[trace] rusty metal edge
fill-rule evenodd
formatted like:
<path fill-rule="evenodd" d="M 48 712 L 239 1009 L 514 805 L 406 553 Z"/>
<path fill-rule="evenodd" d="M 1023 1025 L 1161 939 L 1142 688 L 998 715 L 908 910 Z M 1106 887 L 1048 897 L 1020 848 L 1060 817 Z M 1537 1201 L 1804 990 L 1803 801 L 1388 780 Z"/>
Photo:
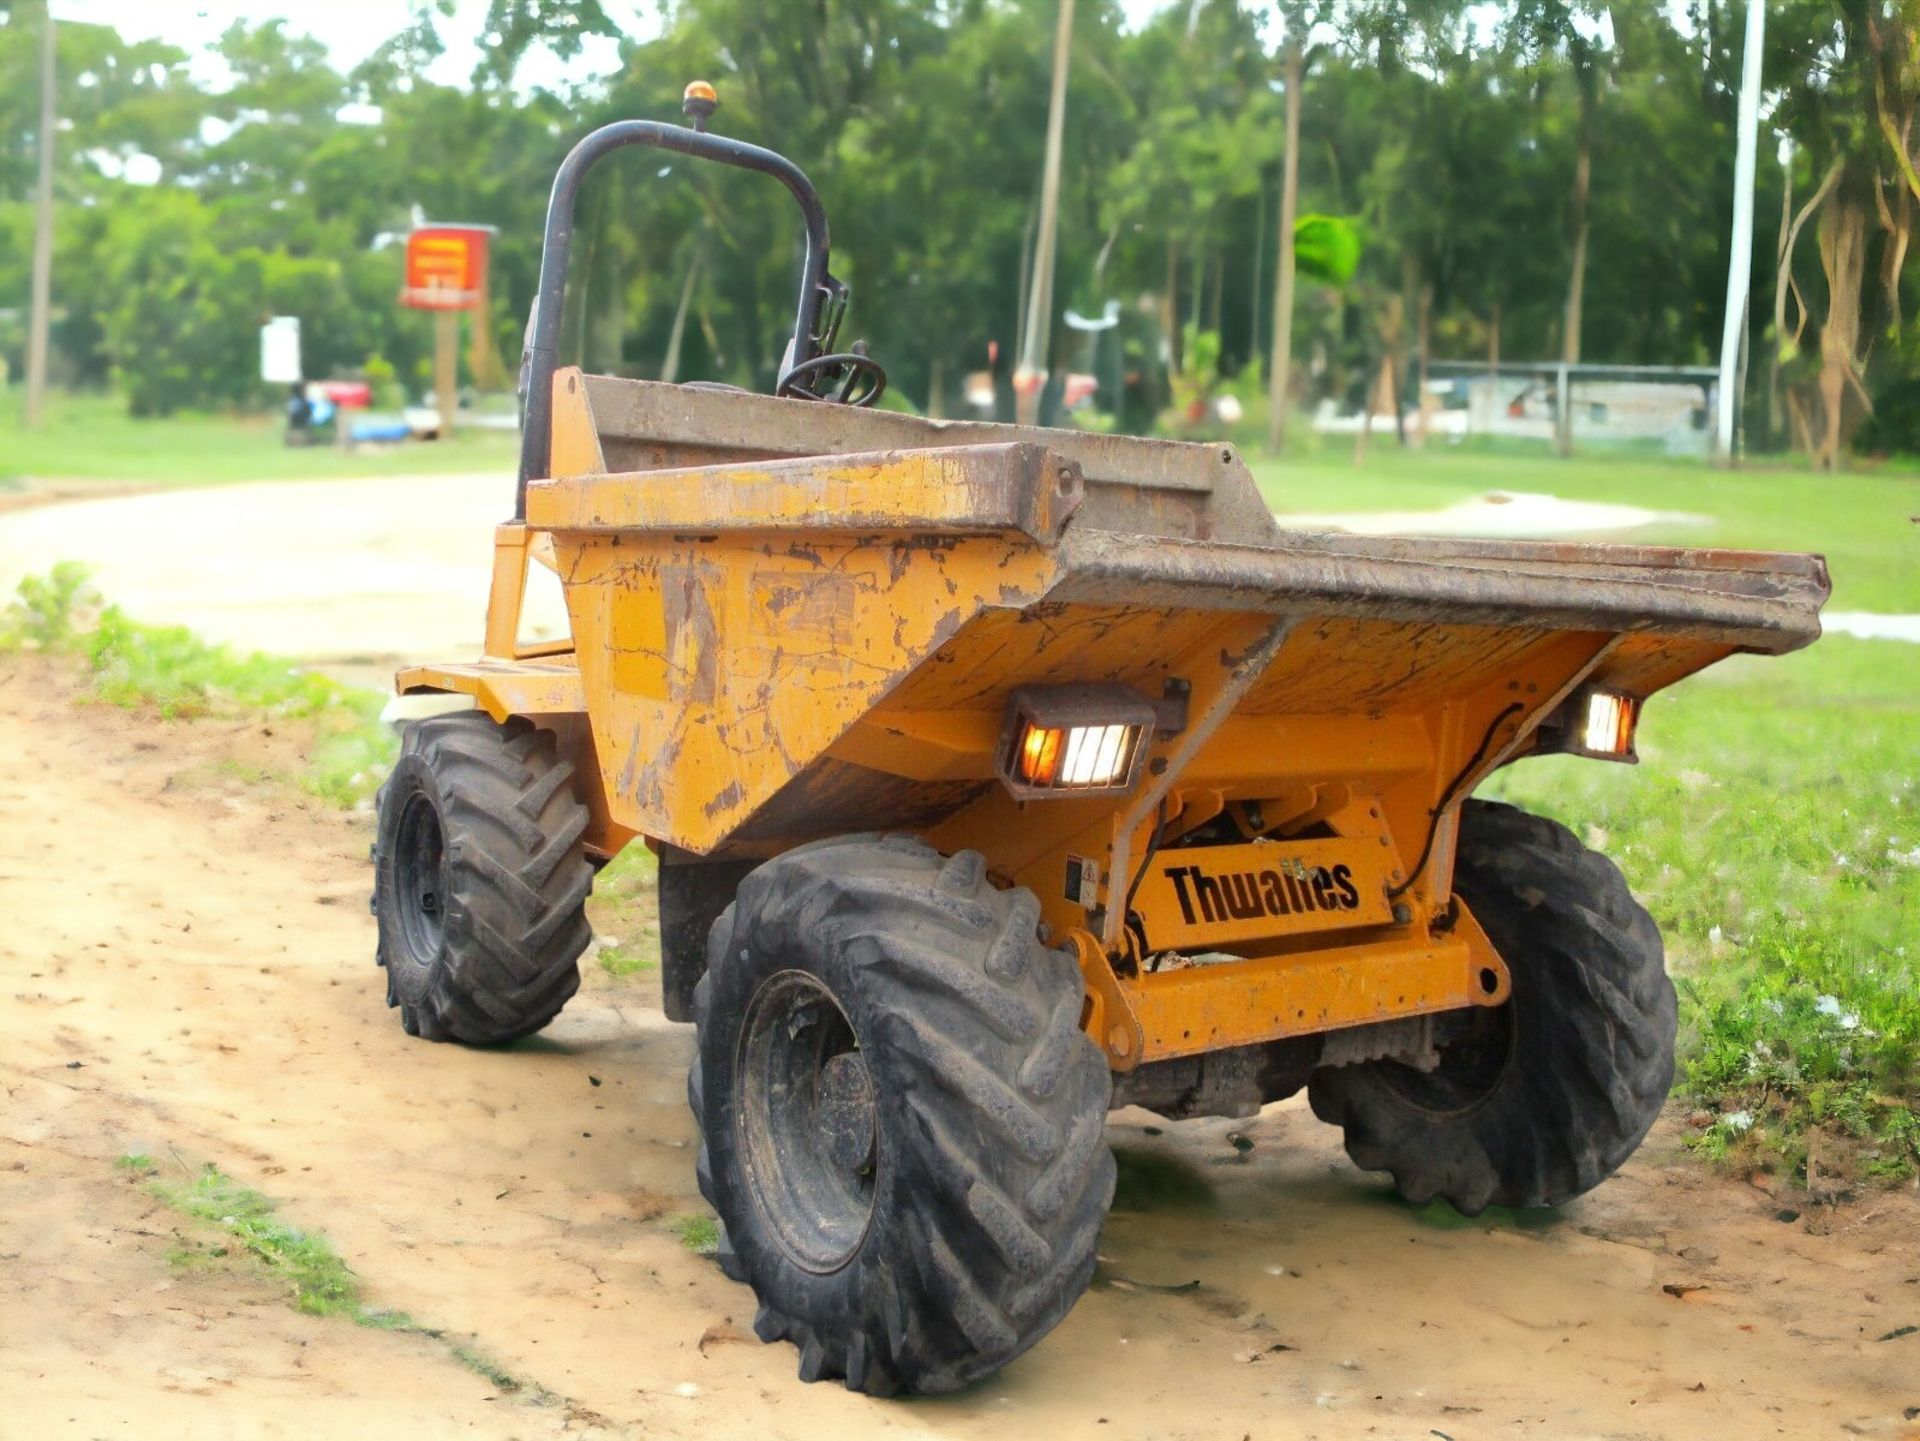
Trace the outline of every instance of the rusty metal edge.
<path fill-rule="evenodd" d="M 916 534 L 1022 534 L 1042 544 L 1053 544 L 1086 495 L 1079 465 L 1047 446 L 1027 441 L 938 448 L 827 455 L 637 472 L 613 472 L 535 481 L 528 488 L 529 529 L 586 533 L 730 533 L 768 531 L 852 532 L 891 531 Z M 850 509 L 826 505 L 798 509 L 773 503 L 783 494 L 789 497 L 823 489 L 844 472 L 865 470 L 878 493 L 895 489 L 890 476 L 929 463 L 956 471 L 943 495 L 951 502 L 937 509 L 877 503 Z M 640 494 L 652 512 L 642 522 L 616 515 L 621 503 L 596 510 L 598 498 L 610 491 L 627 506 Z"/>
<path fill-rule="evenodd" d="M 1078 464 L 1090 479 L 1164 490 L 1210 493 L 1222 472 L 1246 472 L 1235 448 L 1225 444 L 1175 441 L 969 420 L 938 420 L 896 413 L 775 398 L 752 393 L 584 375 L 583 382 L 596 424 L 604 437 L 653 443 L 696 445 L 760 453 L 829 454 L 1019 442 L 1043 445 Z"/>
<path fill-rule="evenodd" d="M 1049 602 L 1125 603 L 1417 622 L 1648 632 L 1714 640 L 1777 654 L 1807 645 L 1820 636 L 1819 610 L 1829 591 L 1824 577 L 1780 576 L 1779 595 L 1765 596 L 1709 589 L 1699 583 L 1671 584 L 1656 567 L 1594 564 L 1575 577 L 1530 573 L 1496 561 L 1435 563 L 1424 559 L 1167 540 L 1069 529 L 1062 542 L 1063 578 L 1044 599 Z"/>

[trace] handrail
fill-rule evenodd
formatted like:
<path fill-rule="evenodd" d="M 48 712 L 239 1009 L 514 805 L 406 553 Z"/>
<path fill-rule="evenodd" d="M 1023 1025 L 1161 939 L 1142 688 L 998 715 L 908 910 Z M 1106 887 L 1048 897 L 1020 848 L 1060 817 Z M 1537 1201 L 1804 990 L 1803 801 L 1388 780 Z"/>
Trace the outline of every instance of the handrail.
<path fill-rule="evenodd" d="M 799 202 L 806 225 L 806 249 L 792 337 L 782 362 L 782 376 L 814 357 L 828 262 L 829 234 L 824 206 L 814 186 L 794 163 L 773 151 L 731 138 L 664 122 L 629 120 L 602 126 L 576 144 L 556 172 L 547 215 L 542 259 L 525 367 L 526 390 L 514 519 L 524 520 L 528 482 L 547 477 L 550 469 L 552 395 L 564 291 L 573 239 L 575 199 L 589 169 L 612 151 L 631 145 L 645 145 L 765 173 L 781 181 Z"/>

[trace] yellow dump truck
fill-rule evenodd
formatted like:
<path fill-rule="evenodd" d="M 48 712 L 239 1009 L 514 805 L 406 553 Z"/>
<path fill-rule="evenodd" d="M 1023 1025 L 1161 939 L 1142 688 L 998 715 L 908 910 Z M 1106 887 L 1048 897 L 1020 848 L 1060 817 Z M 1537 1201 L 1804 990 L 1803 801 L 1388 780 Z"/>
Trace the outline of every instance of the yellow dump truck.
<path fill-rule="evenodd" d="M 1828 579 L 1818 557 L 1642 547 L 1377 538 L 1298 532 L 1276 522 L 1233 447 L 914 418 L 870 408 L 885 376 L 861 347 L 833 350 L 846 292 L 829 274 L 827 223 L 806 177 L 782 157 L 706 131 L 710 100 L 693 89 L 693 127 L 626 121 L 584 139 L 557 175 L 527 364 L 525 445 L 515 518 L 498 527 L 484 656 L 402 671 L 399 690 L 468 695 L 474 708 L 414 723 L 379 802 L 375 907 L 389 999 L 413 1035 L 481 1045 L 513 1041 L 549 1023 L 576 989 L 594 868 L 637 840 L 657 853 L 665 1010 L 698 1028 L 688 1094 L 701 1134 L 697 1179 L 723 1225 L 720 1264 L 759 1296 L 758 1334 L 797 1345 L 801 1375 L 873 1393 L 952 1390 L 1007 1363 L 1056 1325 L 1089 1282 L 1115 1171 L 1102 1134 L 1110 1107 L 1138 1103 L 1170 1117 L 1243 1114 L 1304 1088 L 1360 1167 L 1390 1172 L 1403 1195 L 1461 1208 L 1556 1204 L 1590 1189 L 1624 1162 L 1653 1123 L 1671 1083 L 1676 1007 L 1658 932 L 1613 865 L 1555 822 L 1472 796 L 1498 767 L 1551 752 L 1630 762 L 1643 703 L 1665 687 L 1735 652 L 1782 653 L 1814 640 Z M 575 191 L 595 159 L 635 143 L 768 172 L 799 200 L 809 243 L 777 396 L 593 377 L 554 363 Z M 530 644 L 519 631 L 530 564 L 556 568 L 572 625 L 564 643 Z"/>

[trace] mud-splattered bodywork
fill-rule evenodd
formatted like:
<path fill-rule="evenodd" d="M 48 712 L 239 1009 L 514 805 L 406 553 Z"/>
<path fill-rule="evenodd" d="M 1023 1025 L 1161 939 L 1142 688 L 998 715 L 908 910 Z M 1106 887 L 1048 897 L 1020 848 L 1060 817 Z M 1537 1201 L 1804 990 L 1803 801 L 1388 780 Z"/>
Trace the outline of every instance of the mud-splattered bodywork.
<path fill-rule="evenodd" d="M 1592 686 L 1643 699 L 1734 651 L 1786 652 L 1815 638 L 1827 577 L 1817 557 L 1641 547 L 1364 538 L 1280 528 L 1232 448 L 913 418 L 735 393 L 596 379 L 567 370 L 555 380 L 553 477 L 529 488 L 525 529 L 504 526 L 486 660 L 403 673 L 402 688 L 470 691 L 494 714 L 537 714 L 593 753 L 595 844 L 609 852 L 639 834 L 677 857 L 760 858 L 816 836 L 859 830 L 911 830 L 945 850 L 981 849 L 995 877 L 1033 889 L 1052 934 L 1079 948 L 1090 991 L 1087 1024 L 1115 1067 L 1504 999 L 1506 968 L 1450 893 L 1454 805 L 1481 775 L 1531 750 L 1572 696 Z M 1118 683 L 1147 698 L 1180 697 L 1182 721 L 1157 732 L 1132 794 L 1020 800 L 999 779 L 1003 717 L 1016 688 L 1064 682 Z M 572 619 L 572 653 L 535 655 L 512 636 L 528 551 L 549 539 Z M 1268 905 L 1195 915 L 1195 864 L 1267 887 Z M 1232 949 L 1234 962 L 1141 971 L 1157 935 Z M 1310 887 L 1340 866 L 1364 901 L 1345 912 Z"/>

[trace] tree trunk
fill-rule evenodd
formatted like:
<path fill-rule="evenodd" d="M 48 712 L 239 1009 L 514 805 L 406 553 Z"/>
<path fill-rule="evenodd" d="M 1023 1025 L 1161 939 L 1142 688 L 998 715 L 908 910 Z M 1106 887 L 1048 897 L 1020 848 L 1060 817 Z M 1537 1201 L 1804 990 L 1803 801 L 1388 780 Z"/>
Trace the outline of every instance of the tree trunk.
<path fill-rule="evenodd" d="M 1423 283 L 1418 290 L 1416 345 L 1417 392 L 1416 397 L 1418 442 L 1423 448 L 1428 436 L 1430 415 L 1429 370 L 1433 289 L 1432 283 Z"/>
<path fill-rule="evenodd" d="M 1277 247 L 1277 265 L 1271 359 L 1269 369 L 1269 398 L 1268 449 L 1278 452 L 1284 444 L 1290 393 L 1290 362 L 1296 262 L 1295 247 L 1298 195 L 1298 154 L 1304 62 L 1304 36 L 1289 34 L 1284 51 L 1285 117 L 1286 133 Z"/>
<path fill-rule="evenodd" d="M 1562 338 L 1562 359 L 1570 367 L 1579 363 L 1581 348 L 1581 329 L 1588 234 L 1588 207 L 1591 173 L 1591 103 L 1584 88 L 1582 92 L 1579 144 L 1569 212 L 1569 227 L 1571 238 L 1571 262 Z M 1562 457 L 1570 456 L 1573 450 L 1571 387 L 1569 380 L 1568 403 L 1562 405 L 1556 418 L 1556 447 Z"/>
<path fill-rule="evenodd" d="M 1180 246 L 1176 239 L 1169 238 L 1167 243 L 1165 283 L 1160 307 L 1163 338 L 1164 361 L 1169 375 L 1180 373 L 1182 357 L 1178 309 Z"/>
<path fill-rule="evenodd" d="M 1810 464 L 1813 458 L 1814 446 L 1811 429 L 1800 394 L 1794 387 L 1790 386 L 1783 392 L 1790 428 L 1790 446 L 1807 457 Z"/>
<path fill-rule="evenodd" d="M 1009 360 L 1016 367 L 1025 351 L 1025 332 L 1031 269 L 1033 231 L 1037 221 L 1037 207 L 1030 206 L 1022 232 L 1016 292 L 1016 328 Z"/>
<path fill-rule="evenodd" d="M 588 314 L 586 355 L 588 364 L 596 374 L 618 375 L 624 359 L 625 293 L 618 270 L 619 258 L 614 246 L 601 247 L 599 299 Z"/>
<path fill-rule="evenodd" d="M 1222 308 L 1223 304 L 1223 279 L 1226 266 L 1224 253 L 1215 257 L 1212 263 L 1212 283 L 1209 304 L 1209 327 L 1217 334 L 1221 333 L 1223 328 Z M 1224 353 L 1222 363 L 1224 370 Z"/>
<path fill-rule="evenodd" d="M 1499 369 L 1502 320 L 1502 297 L 1496 293 L 1492 298 L 1488 325 L 1487 382 L 1484 405 L 1469 411 L 1469 424 L 1471 428 L 1491 434 L 1499 415 L 1500 401 Z"/>
<path fill-rule="evenodd" d="M 1767 434 L 1770 442 L 1778 443 L 1784 431 L 1783 400 L 1781 389 L 1781 375 L 1786 285 L 1784 267 L 1790 243 L 1793 186 L 1792 163 L 1790 154 L 1782 165 L 1782 208 L 1776 246 L 1776 286 L 1774 304 L 1774 343 L 1769 357 L 1767 419 Z"/>
<path fill-rule="evenodd" d="M 54 192 L 53 181 L 56 126 L 56 40 L 55 21 L 50 0 L 43 12 L 40 52 L 40 103 L 37 141 L 38 155 L 34 246 L 31 264 L 29 334 L 27 352 L 24 427 L 31 430 L 40 427 L 47 375 L 51 305 L 51 277 L 54 241 Z"/>
<path fill-rule="evenodd" d="M 1823 215 L 1819 229 L 1821 261 L 1828 287 L 1828 308 L 1821 334 L 1822 365 L 1818 387 L 1824 413 L 1815 462 L 1818 468 L 1837 471 L 1850 428 L 1847 422 L 1847 391 L 1861 386 L 1855 369 L 1861 323 L 1861 286 L 1865 263 L 1866 209 L 1850 195 L 1838 194 Z"/>
<path fill-rule="evenodd" d="M 943 354 L 935 354 L 930 361 L 926 415 L 933 419 L 945 419 L 944 399 L 945 393 L 945 358 Z"/>
<path fill-rule="evenodd" d="M 672 324 L 659 378 L 661 382 L 671 384 L 677 381 L 680 364 L 684 334 L 697 279 L 704 259 L 705 248 L 703 244 L 697 246 L 688 267 Z"/>
<path fill-rule="evenodd" d="M 1782 368 L 1789 356 L 1797 351 L 1807 321 L 1807 310 L 1792 275 L 1794 251 L 1800 231 L 1837 184 L 1844 167 L 1843 160 L 1835 160 L 1821 183 L 1784 228 L 1778 249 L 1774 306 L 1775 341 L 1772 362 L 1772 381 L 1777 386 Z M 1810 431 L 1805 415 L 1794 400 L 1790 385 L 1784 393 L 1795 435 L 1810 442 Z M 1790 335 L 1787 318 L 1787 302 L 1790 293 L 1796 304 L 1796 314 Z M 1790 161 L 1787 189 L 1789 200 L 1783 201 L 1783 213 L 1791 198 Z M 1810 444 L 1804 448 L 1812 461 Z"/>
<path fill-rule="evenodd" d="M 1064 120 L 1075 0 L 1059 0 L 1053 56 L 1053 69 L 1045 144 L 1039 225 L 1023 349 L 1016 372 L 1016 418 L 1020 424 L 1038 424 L 1042 388 L 1050 362 L 1053 327 L 1053 287 Z M 1018 378 L 1024 370 L 1027 384 L 1023 387 Z"/>
<path fill-rule="evenodd" d="M 1252 261 L 1252 275 L 1249 293 L 1250 298 L 1248 318 L 1250 339 L 1248 353 L 1253 362 L 1257 363 L 1261 355 L 1261 281 L 1264 257 L 1264 246 L 1266 231 L 1266 198 L 1265 181 L 1263 176 L 1257 189 L 1255 240 Z"/>
<path fill-rule="evenodd" d="M 1400 415 L 1399 375 L 1404 357 L 1405 307 L 1403 295 L 1391 294 L 1386 299 L 1377 323 L 1381 347 L 1379 364 L 1371 381 L 1361 420 L 1355 454 L 1356 468 L 1364 464 L 1373 416 L 1383 408 L 1394 421 L 1396 436 L 1404 445 L 1405 437 Z"/>

